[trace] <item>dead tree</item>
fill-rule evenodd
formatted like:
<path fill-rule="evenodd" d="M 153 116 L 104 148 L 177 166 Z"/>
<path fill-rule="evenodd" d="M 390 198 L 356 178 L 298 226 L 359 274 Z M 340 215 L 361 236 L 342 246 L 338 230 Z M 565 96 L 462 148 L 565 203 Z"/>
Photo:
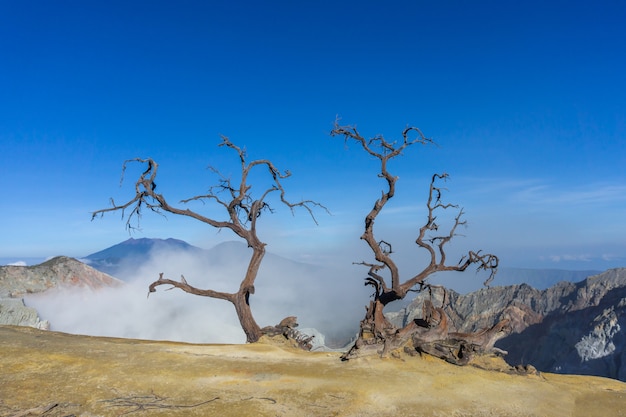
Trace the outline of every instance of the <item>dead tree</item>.
<path fill-rule="evenodd" d="M 485 286 L 493 279 L 498 267 L 498 258 L 494 255 L 470 251 L 456 264 L 448 264 L 445 247 L 457 234 L 457 228 L 466 224 L 463 210 L 457 206 L 442 201 L 443 190 L 438 184 L 448 178 L 447 174 L 434 174 L 431 179 L 427 201 L 427 220 L 420 228 L 415 244 L 429 254 L 429 263 L 419 272 L 403 280 L 398 267 L 392 258 L 392 243 L 376 239 L 374 231 L 375 220 L 388 202 L 395 194 L 397 178 L 388 171 L 388 162 L 403 153 L 405 149 L 413 145 L 434 143 L 417 128 L 409 127 L 403 130 L 401 140 L 389 141 L 380 135 L 366 140 L 354 126 L 340 126 L 336 120 L 331 136 L 342 136 L 346 142 L 356 142 L 370 155 L 376 158 L 380 163 L 379 177 L 385 179 L 386 187 L 365 218 L 364 231 L 361 237 L 372 251 L 376 262 L 359 262 L 369 269 L 364 284 L 374 288 L 373 299 L 366 308 L 365 318 L 361 321 L 358 337 L 352 348 L 341 357 L 345 360 L 374 353 L 384 356 L 394 350 L 408 345 L 415 351 L 431 353 L 454 363 L 466 363 L 472 353 L 493 347 L 494 341 L 505 335 L 508 328 L 507 323 L 501 323 L 479 334 L 449 333 L 447 316 L 442 308 L 433 306 L 430 301 L 424 305 L 422 318 L 413 321 L 399 329 L 387 320 L 384 314 L 384 307 L 394 301 L 404 299 L 409 292 L 432 291 L 433 287 L 427 280 L 433 273 L 446 271 L 464 271 L 471 265 L 476 265 L 478 269 L 488 271 L 489 275 Z M 441 230 L 436 215 L 447 210 L 457 210 L 452 225 L 447 232 Z"/>
<path fill-rule="evenodd" d="M 256 342 L 264 333 L 253 317 L 250 307 L 249 297 L 255 292 L 255 280 L 265 253 L 266 243 L 262 242 L 257 235 L 257 222 L 263 213 L 273 211 L 266 199 L 271 194 L 277 191 L 281 203 L 286 205 L 293 211 L 298 207 L 305 209 L 317 224 L 312 208 L 317 207 L 326 208 L 320 204 L 307 199 L 293 204 L 286 199 L 282 181 L 291 175 L 289 171 L 280 172 L 271 161 L 264 159 L 247 162 L 245 150 L 235 145 L 226 137 L 222 136 L 220 145 L 234 150 L 238 155 L 241 167 L 241 178 L 239 184 L 233 184 L 230 179 L 220 174 L 213 166 L 209 168 L 220 177 L 218 184 L 210 187 L 207 194 L 194 196 L 179 203 L 185 204 L 194 201 L 211 202 L 220 206 L 226 211 L 227 216 L 225 220 L 215 220 L 190 209 L 172 205 L 167 201 L 163 195 L 156 192 L 156 181 L 158 165 L 153 159 L 135 158 L 124 162 L 122 180 L 128 164 L 134 162 L 147 165 L 135 184 L 135 197 L 123 204 L 117 204 L 111 199 L 112 207 L 92 212 L 92 219 L 113 211 L 121 211 L 124 218 L 126 210 L 131 210 L 126 223 L 127 228 L 133 229 L 132 223 L 133 217 L 138 221 L 145 209 L 162 214 L 164 212 L 190 217 L 218 229 L 227 229 L 246 241 L 248 246 L 252 249 L 252 254 L 244 277 L 237 291 L 232 293 L 194 287 L 185 280 L 183 275 L 179 281 L 164 278 L 162 273 L 149 287 L 149 293 L 155 292 L 157 287 L 163 285 L 170 285 L 191 294 L 229 301 L 234 305 L 239 320 L 248 342 Z M 251 195 L 251 187 L 248 183 L 248 176 L 253 168 L 266 168 L 271 177 L 272 184 L 255 198 Z"/>

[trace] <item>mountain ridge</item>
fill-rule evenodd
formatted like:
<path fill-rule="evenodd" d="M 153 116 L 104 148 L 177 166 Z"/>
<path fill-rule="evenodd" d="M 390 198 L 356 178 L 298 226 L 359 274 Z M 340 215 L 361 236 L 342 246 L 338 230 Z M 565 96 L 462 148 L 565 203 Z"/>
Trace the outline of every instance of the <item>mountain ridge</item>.
<path fill-rule="evenodd" d="M 626 328 L 626 268 L 615 268 L 589 277 L 577 283 L 561 282 L 545 290 L 538 290 L 526 284 L 487 288 L 464 295 L 448 290 L 445 294 L 438 292 L 433 293 L 433 302 L 437 305 L 443 305 L 452 327 L 461 332 L 471 332 L 491 327 L 502 319 L 510 319 L 512 334 L 496 343 L 497 347 L 509 352 L 505 359 L 511 364 L 530 363 L 540 371 L 570 373 L 594 375 L 626 380 L 626 337 L 620 330 Z M 407 306 L 396 312 L 385 313 L 396 326 L 402 326 L 421 316 L 421 305 L 429 295 L 422 292 Z"/>

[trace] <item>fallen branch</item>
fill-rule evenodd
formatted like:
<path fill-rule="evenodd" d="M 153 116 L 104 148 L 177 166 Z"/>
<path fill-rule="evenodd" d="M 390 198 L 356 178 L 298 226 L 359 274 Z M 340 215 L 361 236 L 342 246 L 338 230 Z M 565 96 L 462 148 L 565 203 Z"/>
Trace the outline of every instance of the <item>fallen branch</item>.
<path fill-rule="evenodd" d="M 120 414 L 121 415 L 130 414 L 139 411 L 143 411 L 153 409 L 175 409 L 192 408 L 201 406 L 219 399 L 221 397 L 216 397 L 209 400 L 194 404 L 189 405 L 181 404 L 170 404 L 163 402 L 169 398 L 156 395 L 157 394 L 150 394 L 152 395 L 140 396 L 120 397 L 106 400 L 102 400 L 99 402 L 110 403 L 109 407 L 129 407 L 134 408 Z"/>
<path fill-rule="evenodd" d="M 272 404 L 276 404 L 278 402 L 274 399 L 269 397 L 248 397 L 250 398 L 246 398 L 242 399 L 242 401 L 246 401 L 254 399 L 263 400 L 265 400 L 271 402 Z"/>
<path fill-rule="evenodd" d="M 42 416 L 51 410 L 59 405 L 58 403 L 54 403 L 52 404 L 46 405 L 33 408 L 27 410 L 21 411 L 15 414 L 11 415 L 11 417 L 24 417 L 32 415 L 35 416 Z"/>

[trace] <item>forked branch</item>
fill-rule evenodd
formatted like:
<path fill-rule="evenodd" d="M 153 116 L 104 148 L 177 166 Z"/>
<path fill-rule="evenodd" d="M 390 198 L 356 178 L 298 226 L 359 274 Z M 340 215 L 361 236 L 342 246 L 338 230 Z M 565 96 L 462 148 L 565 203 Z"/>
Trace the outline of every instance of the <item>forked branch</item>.
<path fill-rule="evenodd" d="M 292 174 L 288 171 L 281 173 L 270 160 L 263 159 L 246 162 L 245 150 L 235 145 L 226 137 L 222 135 L 222 143 L 218 146 L 224 146 L 233 149 L 237 152 L 241 165 L 241 176 L 239 184 L 233 184 L 230 179 L 225 177 L 214 167 L 208 167 L 219 176 L 218 184 L 210 187 L 208 193 L 181 200 L 181 204 L 193 201 L 199 201 L 212 200 L 226 209 L 229 221 L 217 220 L 205 216 L 188 208 L 177 207 L 169 203 L 162 194 L 156 192 L 156 179 L 159 165 L 151 158 L 136 158 L 125 161 L 123 165 L 121 183 L 129 163 L 135 162 L 146 165 L 146 169 L 135 183 L 135 196 L 124 204 L 117 204 L 111 198 L 111 207 L 93 212 L 92 219 L 113 211 L 121 211 L 124 218 L 127 209 L 132 208 L 131 212 L 127 217 L 126 225 L 129 230 L 136 229 L 132 224 L 133 219 L 137 221 L 137 228 L 144 208 L 162 214 L 163 211 L 193 218 L 216 228 L 226 228 L 231 230 L 240 237 L 248 241 L 251 237 L 251 230 L 256 230 L 256 222 L 264 210 L 273 211 L 265 199 L 271 193 L 277 190 L 280 194 L 280 201 L 291 209 L 292 213 L 296 207 L 304 208 L 317 225 L 317 220 L 312 209 L 318 207 L 328 212 L 327 208 L 321 204 L 311 200 L 304 200 L 297 202 L 291 202 L 286 199 L 284 190 L 281 180 L 287 178 Z M 251 187 L 248 183 L 248 177 L 252 169 L 257 166 L 265 166 L 270 174 L 273 184 L 261 193 L 260 197 L 254 199 L 250 193 Z M 220 197 L 225 192 L 229 198 Z"/>
<path fill-rule="evenodd" d="M 398 177 L 392 175 L 386 167 L 389 160 L 400 155 L 407 147 L 417 144 L 433 144 L 432 139 L 427 138 L 417 127 L 408 127 L 403 130 L 401 140 L 395 141 L 388 141 L 382 135 L 378 135 L 368 140 L 359 133 L 355 126 L 340 126 L 337 118 L 330 136 L 343 136 L 346 142 L 351 140 L 359 144 L 366 152 L 380 161 L 380 177 L 385 179 L 387 188 L 381 192 L 381 195 L 365 218 L 365 230 L 361 237 L 368 245 L 373 252 L 375 258 L 380 264 L 388 269 L 391 276 L 391 290 L 384 293 L 395 293 L 400 287 L 400 276 L 397 266 L 391 257 L 391 244 L 382 245 L 375 237 L 374 232 L 375 220 L 389 200 L 395 195 L 395 187 Z M 387 287 L 386 283 L 381 279 L 381 286 Z"/>
<path fill-rule="evenodd" d="M 377 158 L 380 163 L 379 177 L 385 179 L 386 187 L 365 218 L 364 231 L 361 237 L 373 252 L 376 262 L 359 262 L 368 268 L 365 285 L 374 287 L 373 299 L 366 308 L 365 318 L 361 321 L 359 335 L 351 349 L 341 357 L 345 360 L 375 352 L 383 356 L 412 340 L 413 353 L 417 350 L 434 354 L 459 364 L 467 363 L 469 356 L 460 353 L 481 351 L 481 344 L 487 350 L 491 349 L 495 340 L 503 334 L 504 325 L 487 332 L 489 336 L 482 339 L 467 335 L 454 335 L 455 339 L 450 341 L 447 317 L 442 307 L 435 308 L 428 298 L 424 304 L 423 317 L 412 321 L 401 328 L 394 326 L 385 316 L 383 311 L 386 305 L 393 301 L 405 298 L 408 293 L 428 290 L 432 297 L 433 288 L 443 289 L 445 299 L 446 292 L 444 288 L 431 285 L 427 280 L 436 272 L 447 271 L 463 271 L 473 264 L 478 264 L 478 269 L 489 271 L 490 275 L 484 285 L 490 284 L 498 267 L 498 258 L 494 255 L 471 251 L 456 264 L 447 264 L 447 244 L 457 235 L 457 228 L 466 225 L 463 209 L 443 200 L 444 189 L 438 183 L 448 178 L 448 173 L 434 174 L 431 178 L 426 206 L 427 216 L 425 223 L 420 227 L 416 242 L 417 246 L 427 251 L 429 255 L 428 264 L 418 273 L 403 281 L 397 266 L 392 257 L 393 251 L 391 243 L 376 239 L 374 228 L 376 219 L 390 199 L 394 197 L 397 178 L 388 171 L 388 161 L 402 154 L 407 147 L 416 144 L 431 144 L 433 140 L 426 138 L 418 128 L 406 128 L 402 134 L 402 140 L 390 141 L 379 135 L 368 140 L 363 137 L 354 126 L 339 126 L 337 120 L 331 136 L 343 136 L 346 142 L 355 141 L 371 156 Z M 451 226 L 443 226 L 438 218 L 450 209 L 456 211 Z M 382 274 L 388 272 L 390 281 Z"/>
<path fill-rule="evenodd" d="M 442 198 L 444 189 L 436 184 L 438 180 L 445 180 L 449 178 L 447 173 L 442 174 L 434 174 L 431 178 L 427 203 L 427 219 L 424 225 L 420 228 L 415 244 L 428 251 L 430 258 L 429 265 L 420 272 L 402 284 L 402 289 L 407 291 L 416 285 L 421 284 L 431 275 L 436 272 L 449 271 L 465 271 L 471 264 L 478 264 L 478 270 L 489 271 L 490 275 L 483 285 L 487 286 L 493 280 L 497 271 L 498 263 L 497 256 L 490 254 L 480 255 L 480 251 L 469 251 L 457 265 L 447 265 L 446 245 L 457 235 L 458 226 L 465 226 L 467 222 L 463 219 L 464 211 L 457 205 L 442 202 Z M 458 211 L 454 218 L 453 223 L 447 232 L 440 231 L 441 226 L 437 220 L 437 213 L 449 209 L 457 209 Z"/>
<path fill-rule="evenodd" d="M 436 272 L 447 271 L 464 271 L 470 264 L 479 263 L 479 269 L 489 270 L 491 274 L 485 285 L 491 282 L 497 268 L 498 258 L 494 255 L 476 256 L 481 252 L 471 252 L 458 265 L 447 265 L 446 245 L 457 235 L 458 226 L 465 226 L 467 222 L 463 219 L 464 211 L 457 205 L 444 202 L 443 197 L 445 189 L 439 185 L 439 181 L 446 181 L 449 177 L 448 173 L 434 174 L 431 179 L 427 201 L 427 220 L 419 230 L 416 244 L 427 251 L 430 259 L 428 265 L 421 271 L 410 278 L 402 282 L 398 268 L 391 256 L 393 251 L 390 243 L 376 239 L 374 230 L 375 220 L 387 203 L 395 194 L 398 177 L 391 174 L 388 169 L 389 160 L 398 156 L 409 146 L 417 144 L 433 144 L 432 139 L 426 138 L 418 128 L 408 127 L 402 133 L 402 139 L 397 141 L 389 141 L 381 135 L 368 139 L 364 138 L 354 126 L 341 126 L 335 120 L 335 126 L 331 133 L 332 136 L 343 136 L 345 141 L 353 141 L 359 144 L 367 153 L 380 161 L 380 172 L 378 176 L 385 179 L 387 186 L 365 218 L 364 232 L 361 237 L 371 249 L 378 264 L 360 263 L 369 267 L 366 285 L 374 285 L 387 302 L 402 298 L 417 285 L 422 285 L 429 276 Z M 447 232 L 443 232 L 438 220 L 438 214 L 450 209 L 458 210 L 453 222 Z M 388 270 L 390 277 L 389 285 L 379 272 L 384 269 Z"/>
<path fill-rule="evenodd" d="M 125 226 L 130 230 L 134 229 L 133 223 L 135 219 L 138 227 L 142 213 L 146 209 L 162 214 L 166 212 L 193 218 L 218 229 L 228 229 L 247 242 L 248 247 L 252 248 L 252 254 L 245 275 L 242 279 L 237 292 L 230 293 L 198 288 L 189 284 L 182 275 L 180 281 L 165 279 L 161 273 L 159 279 L 149 285 L 149 293 L 155 292 L 158 286 L 167 285 L 192 294 L 230 301 L 234 306 L 242 327 L 249 342 L 255 342 L 262 336 L 262 330 L 255 321 L 250 310 L 249 298 L 254 292 L 254 285 L 265 251 L 265 243 L 261 241 L 257 235 L 257 222 L 263 213 L 272 209 L 266 199 L 271 193 L 278 192 L 280 202 L 288 207 L 293 213 L 296 207 L 304 208 L 317 225 L 312 208 L 322 208 L 327 211 L 326 207 L 312 200 L 302 200 L 298 202 L 290 202 L 285 196 L 282 180 L 291 176 L 289 171 L 281 172 L 270 160 L 262 159 L 247 162 L 245 150 L 235 145 L 224 135 L 220 145 L 236 151 L 240 164 L 241 176 L 238 183 L 224 176 L 215 167 L 209 167 L 213 173 L 218 174 L 218 183 L 210 187 L 207 193 L 184 199 L 179 203 L 186 204 L 193 201 L 214 202 L 226 211 L 225 221 L 208 217 L 196 211 L 170 204 L 163 195 L 157 192 L 156 180 L 158 171 L 158 164 L 151 158 L 137 158 L 125 161 L 122 170 L 122 182 L 128 165 L 133 162 L 146 165 L 146 169 L 141 173 L 135 184 L 135 195 L 122 205 L 111 200 L 111 207 L 93 212 L 92 219 L 114 211 L 121 211 L 123 219 L 130 209 Z M 252 187 L 248 182 L 251 171 L 256 167 L 268 169 L 272 184 L 255 197 L 251 192 Z"/>

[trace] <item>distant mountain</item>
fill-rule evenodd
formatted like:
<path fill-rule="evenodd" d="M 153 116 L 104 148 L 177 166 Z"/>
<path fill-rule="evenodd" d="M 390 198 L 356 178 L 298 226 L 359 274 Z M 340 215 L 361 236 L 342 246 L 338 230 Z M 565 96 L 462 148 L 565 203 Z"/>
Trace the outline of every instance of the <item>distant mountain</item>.
<path fill-rule="evenodd" d="M 103 272 L 122 279 L 119 275 L 124 271 L 133 270 L 136 266 L 140 265 L 147 260 L 152 252 L 156 250 L 169 251 L 184 251 L 192 253 L 203 257 L 205 250 L 191 245 L 184 241 L 171 238 L 166 239 L 148 238 L 142 238 L 138 239 L 130 238 L 128 240 L 82 258 L 83 261 L 87 263 L 92 267 Z"/>
<path fill-rule="evenodd" d="M 220 243 L 209 249 L 204 249 L 191 245 L 184 241 L 171 238 L 165 239 L 151 238 L 131 239 L 125 241 L 98 252 L 89 255 L 81 259 L 94 268 L 123 280 L 126 280 L 144 265 L 155 253 L 159 254 L 178 253 L 187 255 L 204 265 L 211 268 L 228 267 L 247 265 L 252 252 L 244 242 L 236 241 L 228 241 Z M 294 268 L 315 268 L 316 266 L 294 261 L 271 253 L 266 253 L 263 263 L 264 266 L 277 266 L 290 270 Z"/>
<path fill-rule="evenodd" d="M 465 295 L 448 290 L 445 299 L 441 293 L 434 293 L 434 304 L 443 305 L 455 329 L 462 332 L 474 331 L 491 326 L 505 318 L 511 321 L 513 333 L 497 342 L 496 346 L 509 352 L 505 359 L 512 364 L 531 364 L 541 371 L 561 373 L 585 374 L 609 377 L 626 381 L 626 336 L 622 330 L 626 328 L 626 267 L 607 271 L 576 283 L 562 281 L 546 290 L 539 290 L 526 284 L 487 288 Z M 402 326 L 416 318 L 420 318 L 423 301 L 429 295 L 423 292 L 408 306 L 397 312 L 386 313 L 390 320 L 397 326 Z"/>
<path fill-rule="evenodd" d="M 140 238 L 138 239 L 131 238 L 120 243 L 85 257 L 88 259 L 96 260 L 105 259 L 118 259 L 131 256 L 146 256 L 151 250 L 161 248 L 170 249 L 195 250 L 202 251 L 202 249 L 193 246 L 184 241 L 171 238 L 164 239 L 152 238 Z"/>

